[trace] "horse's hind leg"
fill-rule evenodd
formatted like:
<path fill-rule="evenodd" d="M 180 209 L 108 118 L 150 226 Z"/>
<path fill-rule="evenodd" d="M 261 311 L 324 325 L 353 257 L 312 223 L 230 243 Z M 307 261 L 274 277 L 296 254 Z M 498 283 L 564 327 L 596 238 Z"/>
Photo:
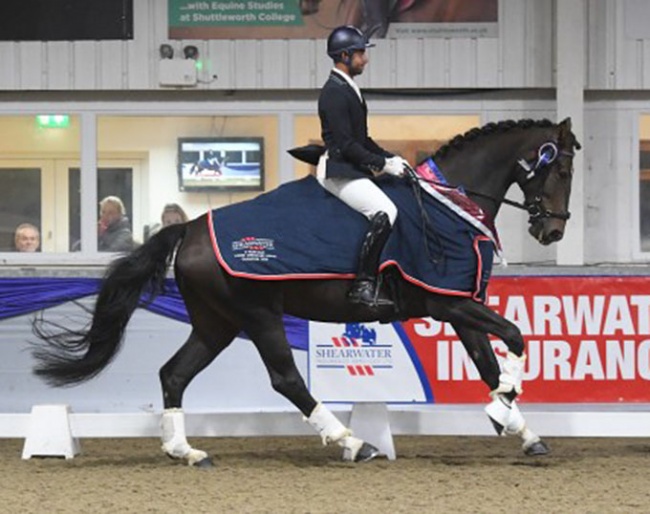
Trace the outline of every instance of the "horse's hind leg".
<path fill-rule="evenodd" d="M 273 388 L 294 404 L 303 414 L 306 420 L 320 435 L 324 445 L 333 442 L 344 448 L 343 459 L 357 462 L 370 460 L 380 454 L 377 448 L 357 438 L 353 437 L 351 431 L 342 424 L 327 407 L 315 400 L 307 388 L 296 366 L 285 332 L 281 315 L 257 309 L 252 311 L 254 314 L 244 328 L 253 341 L 268 371 Z"/>
<path fill-rule="evenodd" d="M 481 377 L 491 390 L 490 395 L 493 399 L 485 409 L 495 429 L 499 435 L 517 435 L 521 437 L 523 450 L 528 455 L 543 455 L 549 452 L 548 446 L 534 433 L 528 428 L 515 400 L 516 396 L 521 392 L 521 386 L 524 358 L 508 353 L 503 366 L 504 370 L 500 373 L 500 368 L 489 339 L 486 333 L 464 327 L 452 323 L 453 327 L 478 370 Z"/>
<path fill-rule="evenodd" d="M 213 361 L 232 341 L 239 332 L 238 328 L 215 313 L 211 313 L 211 320 L 209 324 L 205 321 L 200 322 L 194 321 L 198 325 L 208 325 L 202 327 L 205 334 L 209 331 L 210 337 L 200 335 L 197 329 L 193 329 L 187 341 L 165 365 L 161 368 L 159 373 L 163 394 L 164 409 L 161 422 L 162 432 L 162 450 L 171 457 L 187 460 L 188 464 L 203 467 L 211 465 L 211 461 L 206 452 L 192 448 L 187 441 L 185 430 L 184 414 L 182 410 L 182 400 L 184 391 L 194 377 Z"/>

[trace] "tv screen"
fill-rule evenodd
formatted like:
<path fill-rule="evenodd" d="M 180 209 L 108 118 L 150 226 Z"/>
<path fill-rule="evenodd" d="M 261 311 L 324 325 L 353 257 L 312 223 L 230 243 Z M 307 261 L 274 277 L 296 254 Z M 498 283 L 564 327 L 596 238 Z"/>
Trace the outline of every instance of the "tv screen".
<path fill-rule="evenodd" d="M 240 191 L 264 191 L 264 174 L 263 137 L 206 137 L 204 138 L 178 138 L 178 165 L 179 187 L 180 191 L 191 192 L 211 191 L 215 192 Z"/>

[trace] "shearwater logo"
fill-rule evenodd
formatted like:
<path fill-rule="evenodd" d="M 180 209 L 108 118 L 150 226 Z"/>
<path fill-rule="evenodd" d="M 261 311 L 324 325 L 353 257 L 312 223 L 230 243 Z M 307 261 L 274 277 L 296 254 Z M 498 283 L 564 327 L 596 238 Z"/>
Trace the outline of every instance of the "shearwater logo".
<path fill-rule="evenodd" d="M 331 337 L 331 342 L 318 344 L 314 356 L 316 360 L 316 367 L 323 369 L 345 369 L 349 375 L 357 377 L 374 376 L 378 370 L 393 368 L 392 344 L 378 344 L 376 331 L 359 323 L 346 323 L 343 335 Z"/>
<path fill-rule="evenodd" d="M 243 262 L 265 262 L 278 257 L 275 251 L 274 240 L 269 238 L 261 238 L 248 236 L 232 242 L 232 246 L 233 256 Z"/>

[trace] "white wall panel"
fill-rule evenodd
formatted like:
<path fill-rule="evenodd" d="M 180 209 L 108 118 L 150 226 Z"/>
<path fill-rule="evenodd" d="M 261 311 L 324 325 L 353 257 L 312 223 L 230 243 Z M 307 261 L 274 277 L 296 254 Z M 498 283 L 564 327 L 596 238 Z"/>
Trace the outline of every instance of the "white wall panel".
<path fill-rule="evenodd" d="M 239 59 L 235 52 L 235 46 L 234 42 L 227 40 L 213 40 L 208 42 L 207 47 L 207 57 L 205 65 L 207 72 L 206 80 L 211 80 L 214 75 L 218 76 L 208 85 L 212 89 L 235 89 L 235 62 Z"/>
<path fill-rule="evenodd" d="M 14 71 L 18 76 L 16 82 L 18 89 L 27 90 L 35 90 L 48 89 L 43 78 L 44 62 L 44 52 L 43 50 L 44 44 L 40 42 L 23 42 L 15 45 L 17 56 L 18 65 Z"/>
<path fill-rule="evenodd" d="M 49 89 L 54 90 L 64 90 L 71 89 L 73 84 L 71 71 L 73 68 L 73 58 L 72 43 L 68 42 L 51 42 L 44 46 L 45 50 L 47 54 L 45 60 L 45 79 Z"/>
<path fill-rule="evenodd" d="M 554 11 L 554 0 L 543 0 L 541 1 L 529 2 L 524 22 L 525 28 L 525 85 L 531 87 L 552 87 L 555 83 L 554 64 L 555 34 Z"/>
<path fill-rule="evenodd" d="M 629 262 L 633 260 L 635 244 L 638 238 L 638 213 L 635 206 L 638 202 L 633 196 L 634 192 L 639 193 L 634 184 L 638 179 L 638 154 L 634 154 L 633 140 L 637 137 L 635 123 L 639 115 L 637 109 L 626 106 L 624 102 L 609 102 L 605 105 L 597 104 L 587 110 L 585 114 L 585 168 L 586 232 L 592 236 L 585 239 L 585 251 L 589 263 L 610 262 Z"/>
<path fill-rule="evenodd" d="M 464 38 L 379 41 L 372 53 L 372 63 L 367 75 L 361 79 L 364 87 L 381 88 L 552 87 L 554 83 L 554 0 L 500 0 L 499 38 L 462 39 Z M 134 4 L 134 40 L 126 42 L 114 41 L 88 42 L 0 42 L 0 89 L 91 89 L 102 90 L 125 89 L 158 89 L 157 65 L 159 44 L 170 42 L 180 56 L 184 42 L 167 40 L 167 4 L 153 0 L 142 0 Z M 208 81 L 215 72 L 220 79 L 198 87 L 217 89 L 254 88 L 268 89 L 285 88 L 307 89 L 319 87 L 329 71 L 330 61 L 325 55 L 325 40 L 261 41 L 241 41 L 214 40 L 194 43 L 203 48 L 204 74 L 200 79 Z M 588 89 L 650 89 L 650 41 L 626 38 L 624 26 L 625 1 L 607 0 L 585 0 L 588 23 L 588 67 L 586 72 Z M 271 62 L 267 58 L 269 53 L 275 57 Z"/>
<path fill-rule="evenodd" d="M 364 73 L 355 79 L 361 88 L 389 88 L 394 80 L 394 73 L 393 68 L 394 58 L 392 48 L 391 40 L 375 40 L 376 47 L 369 50 L 369 63 Z M 328 68 L 332 67 L 332 62 L 328 57 Z"/>
<path fill-rule="evenodd" d="M 500 49 L 503 73 L 501 87 L 518 87 L 525 84 L 525 64 L 526 58 L 525 53 L 526 29 L 525 22 L 528 2 L 523 2 L 516 0 L 500 0 L 500 21 L 499 25 L 500 39 Z M 542 19 L 538 23 L 545 23 Z M 551 19 L 547 23 L 551 23 Z"/>
<path fill-rule="evenodd" d="M 287 51 L 288 57 L 286 73 L 287 73 L 287 87 L 293 89 L 311 89 L 320 87 L 321 81 L 316 79 L 316 65 L 314 57 L 316 50 L 316 46 L 314 40 L 296 40 L 287 45 Z"/>
<path fill-rule="evenodd" d="M 254 40 L 239 40 L 234 42 L 234 67 L 235 71 L 234 82 L 235 89 L 256 89 L 261 87 L 261 80 L 260 53 L 259 48 L 262 43 Z"/>
<path fill-rule="evenodd" d="M 499 38 L 467 38 L 390 40 L 376 41 L 378 45 L 372 52 L 371 65 L 360 81 L 367 88 L 419 88 L 552 87 L 553 37 L 553 0 L 500 0 Z M 169 41 L 166 3 L 154 0 L 140 0 L 134 3 L 134 40 L 128 41 L 74 42 L 72 53 L 60 52 L 65 43 L 45 42 L 0 42 L 0 68 L 7 71 L 0 80 L 0 89 L 88 89 L 103 90 L 128 89 L 135 90 L 158 89 L 158 48 L 163 43 L 171 43 L 180 57 L 186 41 Z M 332 65 L 325 52 L 325 40 L 245 41 L 212 40 L 191 43 L 205 50 L 200 54 L 205 65 L 197 89 L 310 89 L 320 87 Z M 614 0 L 589 0 L 590 18 L 611 29 L 612 23 L 601 11 L 620 13 L 621 8 L 612 7 Z M 637 64 L 640 56 L 621 57 L 629 48 L 618 44 L 616 56 L 625 72 L 629 60 Z M 45 57 L 53 56 L 56 65 L 67 63 L 68 71 L 48 67 L 45 76 L 40 76 Z M 592 68 L 589 77 L 604 77 L 601 68 Z M 591 31 L 592 37 L 604 37 L 600 31 Z M 211 82 L 211 76 L 216 73 L 220 79 Z M 630 79 L 621 82 L 630 85 Z"/>
<path fill-rule="evenodd" d="M 102 90 L 118 90 L 126 88 L 127 59 L 126 42 L 118 41 L 102 41 L 97 47 L 99 54 L 98 62 L 99 66 L 99 83 Z"/>
<path fill-rule="evenodd" d="M 501 62 L 499 56 L 499 40 L 495 38 L 484 38 L 477 41 L 476 74 L 482 88 L 493 88 L 498 87 L 502 80 L 503 71 Z"/>
<path fill-rule="evenodd" d="M 610 87 L 613 81 L 613 69 L 610 69 L 613 53 L 613 38 L 604 37 L 608 32 L 608 21 L 611 17 L 615 6 L 607 0 L 588 0 L 587 19 L 587 30 L 588 40 L 587 49 L 588 53 L 587 62 L 587 86 L 594 89 L 606 89 Z"/>
<path fill-rule="evenodd" d="M 476 74 L 477 70 L 476 61 L 476 39 L 453 39 L 449 40 L 449 83 L 450 87 L 478 87 L 478 82 Z"/>
<path fill-rule="evenodd" d="M 613 90 L 650 89 L 650 39 L 635 39 L 626 35 L 625 28 L 626 9 L 640 6 L 627 0 L 587 0 L 588 26 L 588 54 L 587 89 L 609 89 Z M 628 15 L 633 16 L 635 11 L 631 10 Z"/>
<path fill-rule="evenodd" d="M 73 42 L 73 80 L 72 90 L 92 90 L 97 89 L 99 76 L 98 72 L 97 53 L 96 48 L 99 43 L 93 41 Z"/>
<path fill-rule="evenodd" d="M 424 79 L 423 88 L 442 88 L 447 87 L 449 80 L 449 67 L 447 47 L 448 48 L 447 40 L 439 39 L 425 39 L 422 41 L 423 51 L 423 63 Z"/>
<path fill-rule="evenodd" d="M 4 43 L 0 43 L 0 90 L 12 90 L 18 88 L 18 82 L 20 75 L 17 70 L 18 66 L 17 59 L 17 48 L 18 43 L 8 42 Z"/>
<path fill-rule="evenodd" d="M 259 72 L 261 81 L 260 85 L 262 89 L 285 89 L 289 87 L 288 72 L 288 57 L 289 59 L 288 45 L 286 40 L 269 40 L 260 46 L 260 68 Z"/>
<path fill-rule="evenodd" d="M 401 88 L 419 88 L 423 87 L 424 73 L 423 68 L 428 65 L 423 61 L 423 50 L 422 39 L 418 40 L 402 40 L 398 39 L 393 41 L 391 51 L 391 55 L 395 55 L 395 65 L 390 69 L 394 75 L 392 84 L 396 87 Z"/>
<path fill-rule="evenodd" d="M 157 64 L 160 44 L 156 20 L 156 10 L 153 3 L 140 1 L 133 3 L 134 17 L 134 29 L 135 39 L 127 41 L 127 53 L 128 57 L 127 68 L 128 89 L 148 89 L 157 84 Z M 164 9 L 164 23 L 167 23 L 166 9 Z M 163 15 L 162 11 L 159 16 Z M 142 37 L 137 36 L 139 33 Z"/>

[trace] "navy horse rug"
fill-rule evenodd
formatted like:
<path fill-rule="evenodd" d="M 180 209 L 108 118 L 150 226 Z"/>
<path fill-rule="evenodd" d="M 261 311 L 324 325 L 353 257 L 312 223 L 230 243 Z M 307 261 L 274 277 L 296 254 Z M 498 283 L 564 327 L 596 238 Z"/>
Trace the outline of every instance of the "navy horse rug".
<path fill-rule="evenodd" d="M 215 254 L 221 266 L 232 276 L 263 280 L 354 278 L 362 240 L 368 228 L 368 220 L 325 190 L 314 177 L 308 176 L 279 187 L 254 199 L 209 211 L 208 217 Z M 493 225 L 486 221 L 480 208 L 458 190 L 426 183 L 415 186 L 406 179 L 383 176 L 375 181 L 398 207 L 398 218 L 382 254 L 380 270 L 395 267 L 406 280 L 431 292 L 472 297 L 483 302 L 492 266 L 494 252 L 500 249 Z M 425 177 L 427 171 L 420 166 L 417 172 Z"/>

